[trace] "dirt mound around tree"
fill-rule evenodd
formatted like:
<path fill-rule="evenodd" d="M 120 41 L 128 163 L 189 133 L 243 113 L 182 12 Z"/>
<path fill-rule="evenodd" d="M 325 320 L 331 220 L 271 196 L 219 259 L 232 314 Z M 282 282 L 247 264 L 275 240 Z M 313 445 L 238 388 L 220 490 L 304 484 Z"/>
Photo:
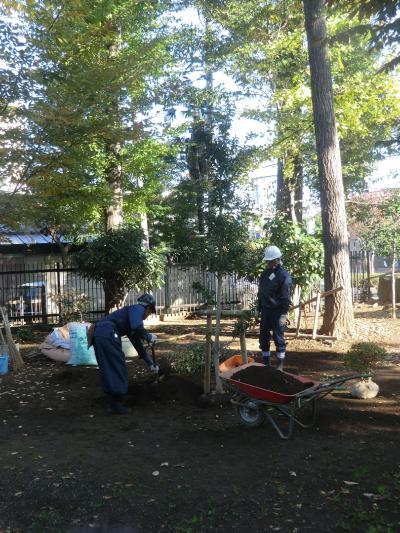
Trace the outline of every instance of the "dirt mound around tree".
<path fill-rule="evenodd" d="M 276 368 L 265 366 L 250 366 L 235 373 L 232 377 L 232 379 L 248 384 L 280 393 L 290 395 L 296 394 L 310 387 L 309 383 L 304 384 L 290 375 L 275 369 Z"/>

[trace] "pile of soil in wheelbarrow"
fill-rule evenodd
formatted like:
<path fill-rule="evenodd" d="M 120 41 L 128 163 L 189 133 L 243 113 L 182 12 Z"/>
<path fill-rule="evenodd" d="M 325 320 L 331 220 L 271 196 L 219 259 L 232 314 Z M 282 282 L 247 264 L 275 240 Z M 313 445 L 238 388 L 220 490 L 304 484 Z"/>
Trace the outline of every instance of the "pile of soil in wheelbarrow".
<path fill-rule="evenodd" d="M 248 384 L 280 393 L 290 395 L 296 394 L 310 387 L 311 383 L 303 383 L 291 376 L 272 367 L 264 366 L 250 366 L 235 373 L 232 377 L 232 379 Z"/>

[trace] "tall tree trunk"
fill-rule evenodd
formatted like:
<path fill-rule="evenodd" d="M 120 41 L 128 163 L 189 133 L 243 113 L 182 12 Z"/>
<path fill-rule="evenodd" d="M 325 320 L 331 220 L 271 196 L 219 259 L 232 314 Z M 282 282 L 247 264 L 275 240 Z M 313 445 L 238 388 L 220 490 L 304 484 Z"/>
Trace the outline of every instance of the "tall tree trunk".
<path fill-rule="evenodd" d="M 285 164 L 283 159 L 278 159 L 277 174 L 277 184 L 276 207 L 276 211 L 286 217 L 287 219 L 296 224 L 302 222 L 302 195 L 303 181 L 302 166 L 299 158 L 297 156 L 294 160 L 293 175 L 289 179 L 285 174 Z"/>
<path fill-rule="evenodd" d="M 106 210 L 106 231 L 111 231 L 123 223 L 123 198 L 122 175 L 122 167 L 120 159 L 121 147 L 119 143 L 114 143 L 109 145 L 109 151 L 111 155 L 111 163 L 108 170 L 107 176 L 107 180 L 110 190 L 110 195 L 111 197 L 110 202 Z"/>
<path fill-rule="evenodd" d="M 276 210 L 278 214 L 282 214 L 286 216 L 287 215 L 288 193 L 287 186 L 285 181 L 284 170 L 284 160 L 280 157 L 277 162 L 277 180 L 276 203 Z"/>
<path fill-rule="evenodd" d="M 294 210 L 297 223 L 301 224 L 303 220 L 303 187 L 304 181 L 303 168 L 303 164 L 301 158 L 297 155 L 294 160 Z"/>
<path fill-rule="evenodd" d="M 392 257 L 391 273 L 392 291 L 392 318 L 395 319 L 397 318 L 396 309 L 396 252 L 394 247 Z"/>
<path fill-rule="evenodd" d="M 341 286 L 343 290 L 336 293 L 326 299 L 323 326 L 324 333 L 341 337 L 354 334 L 354 320 L 352 306 L 348 238 L 340 154 L 334 110 L 332 80 L 328 50 L 328 42 L 326 22 L 324 14 L 324 0 L 303 0 L 305 19 L 305 26 L 307 34 L 313 108 L 320 186 L 322 221 L 325 256 L 325 291 Z"/>
<path fill-rule="evenodd" d="M 121 145 L 117 137 L 111 139 L 108 146 L 108 150 L 110 157 L 110 163 L 108 168 L 106 177 L 110 190 L 110 203 L 106 210 L 106 231 L 111 231 L 123 223 L 123 191 L 122 182 Z M 112 22 L 113 32 L 113 37 L 107 48 L 109 61 L 111 65 L 121 51 L 121 28 L 116 22 Z M 117 129 L 121 127 L 120 106 L 121 108 L 120 94 L 116 94 L 113 98 L 110 105 L 110 116 L 115 123 Z"/>
<path fill-rule="evenodd" d="M 121 152 L 122 148 L 117 136 L 111 139 L 108 145 L 109 161 L 106 178 L 110 191 L 110 202 L 106 209 L 105 218 L 105 231 L 112 231 L 122 224 L 123 220 L 123 175 L 121 157 Z M 106 280 L 104 284 L 105 300 L 105 312 L 107 314 L 119 308 L 122 304 L 124 297 L 124 288 L 116 278 Z M 111 63 L 118 54 L 121 48 L 121 31 L 119 26 L 115 24 L 114 31 L 114 38 L 108 47 L 108 55 Z M 117 128 L 121 126 L 120 109 L 120 96 L 118 93 L 113 99 L 110 108 L 110 115 L 113 119 Z"/>
<path fill-rule="evenodd" d="M 196 114 L 193 118 L 191 138 L 187 153 L 187 162 L 190 177 L 194 184 L 194 189 L 196 192 L 197 227 L 197 229 L 200 234 L 204 234 L 205 228 L 204 203 L 204 185 L 207 175 L 207 156 L 205 122 Z"/>

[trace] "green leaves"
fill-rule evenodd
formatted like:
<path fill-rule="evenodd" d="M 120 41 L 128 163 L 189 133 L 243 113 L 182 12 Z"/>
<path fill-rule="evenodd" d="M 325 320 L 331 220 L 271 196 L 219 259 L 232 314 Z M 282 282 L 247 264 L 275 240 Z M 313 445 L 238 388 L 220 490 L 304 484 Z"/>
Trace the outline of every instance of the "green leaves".
<path fill-rule="evenodd" d="M 14 103 L 18 108 L 18 121 L 3 134 L 2 146 L 6 146 L 4 175 L 13 175 L 14 182 L 21 180 L 21 190 L 30 195 L 32 209 L 25 213 L 24 223 L 34 225 L 39 220 L 59 226 L 66 235 L 78 237 L 79 227 L 90 233 L 99 232 L 99 223 L 108 207 L 115 202 L 115 185 L 110 176 L 118 175 L 123 194 L 128 195 L 125 216 L 146 212 L 148 196 L 157 193 L 170 168 L 164 162 L 166 142 L 150 136 L 150 123 L 139 122 L 138 115 L 143 122 L 147 110 L 153 105 L 156 85 L 170 59 L 167 49 L 168 40 L 160 19 L 165 7 L 163 1 L 155 4 L 125 0 L 119 2 L 78 0 L 66 3 L 56 0 L 45 3 L 20 2 L 18 18 L 10 19 L 11 34 L 13 24 L 21 28 L 24 58 Z M 10 65 L 9 88 L 12 82 L 11 73 L 19 69 L 17 45 L 10 41 L 8 59 Z"/>
<path fill-rule="evenodd" d="M 356 372 L 371 372 L 376 365 L 384 361 L 387 354 L 386 349 L 373 342 L 360 342 L 352 345 L 350 350 L 345 355 L 343 360 L 344 366 Z"/>
<path fill-rule="evenodd" d="M 123 226 L 106 234 L 90 243 L 81 251 L 74 256 L 81 273 L 90 279 L 106 284 L 111 281 L 120 287 L 127 289 L 137 289 L 148 290 L 152 287 L 156 287 L 162 285 L 163 265 L 163 256 L 159 251 L 146 249 L 143 244 L 144 234 L 140 227 L 131 224 Z"/>
<path fill-rule="evenodd" d="M 400 249 L 400 193 L 396 190 L 381 194 L 377 193 L 369 193 L 356 199 L 350 200 L 350 219 L 354 229 L 353 231 L 363 240 L 363 248 L 384 256 L 392 256 L 397 254 Z"/>
<path fill-rule="evenodd" d="M 294 285 L 300 285 L 303 291 L 307 292 L 315 282 L 323 277 L 323 249 L 322 242 L 314 236 L 308 234 L 302 226 L 291 222 L 280 216 L 268 221 L 265 225 L 266 237 L 263 243 L 264 247 L 271 245 L 278 246 L 282 253 L 282 257 L 284 268 L 290 272 Z M 258 257 L 257 269 L 254 271 L 254 275 L 260 274 L 265 266 L 260 253 Z"/>

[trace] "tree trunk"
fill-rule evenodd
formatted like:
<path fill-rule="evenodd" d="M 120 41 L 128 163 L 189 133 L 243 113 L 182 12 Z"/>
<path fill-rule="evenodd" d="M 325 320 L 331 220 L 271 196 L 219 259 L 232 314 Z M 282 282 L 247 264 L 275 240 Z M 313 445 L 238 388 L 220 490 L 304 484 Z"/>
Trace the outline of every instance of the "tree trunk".
<path fill-rule="evenodd" d="M 125 292 L 123 287 L 121 287 L 119 282 L 115 280 L 107 280 L 103 285 L 105 296 L 105 314 L 107 315 L 112 312 L 120 308 L 124 300 Z"/>
<path fill-rule="evenodd" d="M 332 79 L 328 51 L 328 41 L 326 23 L 324 15 L 324 0 L 303 0 L 305 19 L 305 26 L 307 34 L 313 108 L 320 186 L 322 223 L 325 258 L 325 291 L 341 286 L 344 288 L 326 299 L 324 317 L 322 329 L 325 334 L 341 337 L 354 334 L 354 321 L 352 305 L 348 240 L 343 181 L 342 181 L 340 153 L 336 125 L 333 101 Z"/>
<path fill-rule="evenodd" d="M 277 180 L 276 203 L 276 209 L 277 213 L 287 215 L 288 193 L 284 175 L 284 162 L 282 158 L 279 158 L 277 162 Z"/>
<path fill-rule="evenodd" d="M 300 156 L 296 156 L 294 160 L 294 211 L 297 223 L 301 224 L 303 220 L 303 184 L 304 180 L 303 169 L 303 164 Z"/>
<path fill-rule="evenodd" d="M 111 163 L 107 175 L 107 180 L 110 190 L 111 200 L 110 198 L 110 203 L 106 210 L 106 231 L 111 231 L 123 223 L 123 199 L 122 176 L 122 167 L 120 157 L 121 147 L 119 143 L 114 143 L 109 145 L 109 151 L 111 155 Z"/>
<path fill-rule="evenodd" d="M 111 231 L 123 223 L 123 196 L 122 175 L 121 152 L 122 148 L 120 143 L 118 137 L 113 137 L 108 145 L 108 150 L 110 157 L 110 163 L 108 168 L 106 177 L 110 190 L 110 203 L 106 210 L 106 231 Z M 114 35 L 112 41 L 107 48 L 109 61 L 111 65 L 121 50 L 121 27 L 117 24 L 112 22 Z M 118 130 L 122 125 L 122 120 L 120 114 L 121 101 L 118 93 L 112 100 L 110 106 L 110 116 Z"/>
<path fill-rule="evenodd" d="M 197 227 L 198 233 L 203 234 L 205 230 L 204 199 L 204 186 L 207 175 L 207 157 L 206 138 L 205 125 L 204 121 L 200 120 L 199 116 L 195 115 L 193 119 L 191 139 L 187 154 L 187 162 L 190 177 L 194 184 L 194 189 L 196 193 Z"/>
<path fill-rule="evenodd" d="M 213 356 L 215 375 L 216 392 L 220 393 L 223 392 L 222 385 L 219 375 L 220 351 L 220 341 L 221 319 L 221 312 L 222 290 L 222 281 L 223 277 L 222 273 L 217 273 L 217 280 L 216 303 L 216 323 L 215 328 L 214 351 Z"/>
<path fill-rule="evenodd" d="M 302 165 L 299 157 L 295 157 L 294 162 L 293 174 L 289 179 L 285 174 L 284 160 L 278 159 L 277 180 L 276 211 L 295 224 L 302 222 L 302 213 L 303 195 L 302 191 L 303 187 L 303 178 Z"/>
<path fill-rule="evenodd" d="M 395 319 L 397 318 L 396 309 L 396 272 L 395 274 L 396 268 L 396 255 L 395 250 L 393 250 L 392 259 L 391 271 L 392 283 L 392 318 Z"/>
<path fill-rule="evenodd" d="M 146 213 L 142 213 L 144 214 L 141 214 L 141 227 L 143 231 L 144 238 L 143 239 L 143 247 L 148 250 L 150 248 L 149 243 L 149 233 L 148 222 L 148 218 Z"/>

